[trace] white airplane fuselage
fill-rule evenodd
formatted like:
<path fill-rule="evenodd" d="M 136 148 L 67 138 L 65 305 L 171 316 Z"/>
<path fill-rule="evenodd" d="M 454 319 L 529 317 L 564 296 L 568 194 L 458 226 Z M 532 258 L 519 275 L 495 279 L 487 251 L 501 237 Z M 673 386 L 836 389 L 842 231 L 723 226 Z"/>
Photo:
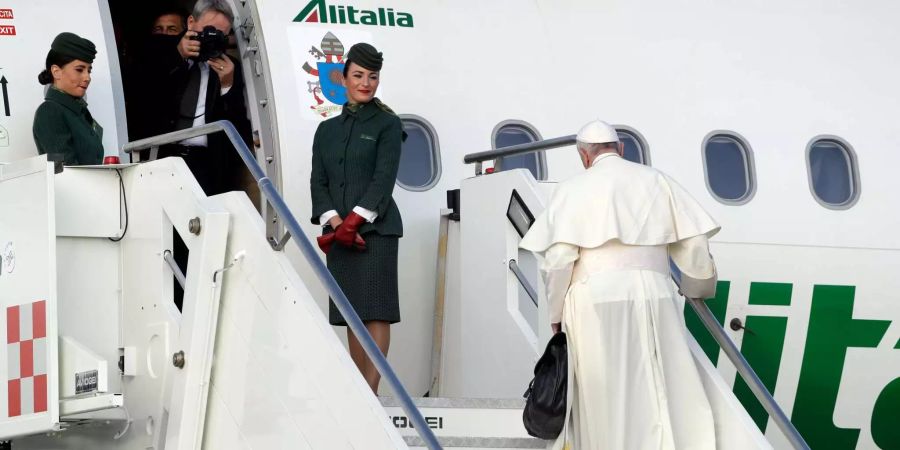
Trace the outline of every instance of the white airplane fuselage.
<path fill-rule="evenodd" d="M 676 178 L 723 227 L 711 246 L 719 268 L 719 296 L 712 304 L 726 326 L 736 318 L 759 339 L 747 338 L 747 331 L 727 329 L 813 449 L 898 448 L 900 440 L 894 429 L 900 418 L 900 279 L 893 273 L 900 264 L 900 213 L 893 206 L 900 188 L 897 119 L 900 114 L 900 66 L 893 57 L 900 49 L 900 4 L 881 0 L 864 4 L 802 0 L 776 4 L 762 2 L 476 1 L 422 3 L 410 0 L 248 0 L 234 3 L 238 18 L 235 29 L 248 87 L 248 109 L 262 146 L 256 152 L 312 239 L 321 229 L 309 223 L 311 144 L 317 125 L 340 112 L 340 86 L 320 75 L 342 60 L 321 50 L 327 34 L 337 39 L 345 50 L 357 42 L 370 42 L 385 55 L 378 96 L 403 118 L 428 122 L 436 136 L 438 178 L 423 191 L 396 186 L 393 194 L 403 216 L 404 235 L 400 242 L 400 297 L 402 322 L 393 327 L 389 359 L 412 395 L 424 395 L 433 385 L 432 361 L 440 213 L 446 206 L 446 193 L 476 174 L 475 166 L 463 163 L 464 155 L 493 148 L 492 135 L 504 123 L 523 124 L 544 138 L 572 135 L 584 123 L 596 118 L 637 131 L 644 140 L 651 165 Z M 127 142 L 118 58 L 107 2 L 90 0 L 60 2 L 11 0 L 12 20 L 0 13 L 0 75 L 6 76 L 12 114 L 0 115 L 0 159 L 7 161 L 34 155 L 30 119 L 43 94 L 35 79 L 53 35 L 69 30 L 94 40 L 100 49 L 88 98 L 92 115 L 104 126 L 107 155 Z M 854 200 L 848 207 L 831 208 L 816 199 L 808 166 L 808 146 L 821 136 L 848 144 L 855 163 Z M 742 138 L 747 150 L 752 183 L 741 202 L 721 202 L 709 186 L 703 151 L 705 139 L 718 132 Z M 716 347 L 704 347 L 776 447 L 785 443 Z M 572 147 L 545 151 L 546 181 L 561 181 L 583 170 Z M 290 243 L 285 251 L 324 311 L 328 297 L 301 256 Z M 4 36 L 3 26 L 15 25 L 17 34 Z M 461 221 L 480 219 L 466 214 L 463 203 Z"/>

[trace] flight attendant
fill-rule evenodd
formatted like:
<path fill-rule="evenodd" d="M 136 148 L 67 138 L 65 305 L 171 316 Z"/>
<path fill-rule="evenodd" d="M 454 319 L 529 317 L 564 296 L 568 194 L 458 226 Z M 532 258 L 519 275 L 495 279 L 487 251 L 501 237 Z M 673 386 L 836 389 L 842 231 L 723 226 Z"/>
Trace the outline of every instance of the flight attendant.
<path fill-rule="evenodd" d="M 348 100 L 339 116 L 326 120 L 319 125 L 314 136 L 311 177 L 312 223 L 325 226 L 318 245 L 326 255 L 328 268 L 375 340 L 383 354 L 387 354 L 390 341 L 390 325 L 400 321 L 398 294 L 398 243 L 403 231 L 401 215 L 392 195 L 399 164 L 403 131 L 401 122 L 395 113 L 376 97 L 383 60 L 381 53 L 368 43 L 359 43 L 350 48 L 346 56 L 343 76 Z M 349 328 L 348 338 L 351 357 L 372 389 L 377 392 L 380 375 Z M 345 327 L 346 322 L 332 302 L 330 308 L 330 324 Z"/>
<path fill-rule="evenodd" d="M 46 67 L 38 76 L 38 81 L 43 85 L 51 85 L 45 96 L 45 100 L 36 110 L 33 125 L 33 136 L 39 153 L 48 155 L 50 161 L 61 161 L 66 165 L 82 165 L 101 164 L 104 152 L 102 145 L 102 128 L 93 118 L 88 110 L 84 97 L 91 81 L 92 63 L 96 54 L 95 45 L 90 41 L 72 33 L 64 32 L 55 37 L 46 58 Z"/>

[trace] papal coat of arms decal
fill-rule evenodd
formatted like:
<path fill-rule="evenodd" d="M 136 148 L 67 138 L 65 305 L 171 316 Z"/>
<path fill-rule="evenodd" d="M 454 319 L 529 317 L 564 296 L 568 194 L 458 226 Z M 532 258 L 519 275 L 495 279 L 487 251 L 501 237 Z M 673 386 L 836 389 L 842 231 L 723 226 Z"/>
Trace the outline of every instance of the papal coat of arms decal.
<path fill-rule="evenodd" d="M 309 107 L 324 118 L 340 113 L 342 105 L 346 102 L 346 91 L 343 85 L 344 56 L 345 50 L 344 46 L 338 38 L 331 32 L 327 32 L 320 44 L 320 48 L 312 46 L 308 53 L 316 59 L 315 68 L 308 62 L 304 63 L 302 67 L 305 72 L 316 78 L 316 81 L 307 81 L 308 92 L 312 94 L 315 103 Z"/>

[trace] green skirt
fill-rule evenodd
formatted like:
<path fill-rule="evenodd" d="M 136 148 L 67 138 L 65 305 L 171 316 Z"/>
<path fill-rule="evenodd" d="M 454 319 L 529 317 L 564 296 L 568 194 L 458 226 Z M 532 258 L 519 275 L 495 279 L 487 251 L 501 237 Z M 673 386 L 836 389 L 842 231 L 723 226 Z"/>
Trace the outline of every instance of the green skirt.
<path fill-rule="evenodd" d="M 335 244 L 326 256 L 327 266 L 362 321 L 384 321 L 395 324 L 400 321 L 398 282 L 398 252 L 399 236 L 384 236 L 371 232 L 363 236 L 367 244 L 367 250 L 361 252 Z M 329 320 L 332 325 L 347 326 L 346 322 L 332 301 L 329 301 Z M 330 232 L 330 227 L 326 227 L 326 232 Z"/>

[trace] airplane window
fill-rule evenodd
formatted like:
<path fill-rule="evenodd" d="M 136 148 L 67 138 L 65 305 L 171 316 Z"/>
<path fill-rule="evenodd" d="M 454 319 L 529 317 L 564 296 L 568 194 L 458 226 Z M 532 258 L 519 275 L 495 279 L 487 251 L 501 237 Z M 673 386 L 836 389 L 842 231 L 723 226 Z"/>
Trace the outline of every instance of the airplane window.
<path fill-rule="evenodd" d="M 430 123 L 422 117 L 404 114 L 400 115 L 407 138 L 403 143 L 401 149 L 401 156 L 396 183 L 401 187 L 411 191 L 427 191 L 436 185 L 440 177 L 441 172 L 440 155 L 437 135 Z"/>
<path fill-rule="evenodd" d="M 632 128 L 619 125 L 621 126 L 615 126 L 620 140 L 624 145 L 624 158 L 628 160 L 639 164 L 650 165 L 648 147 L 642 135 Z"/>
<path fill-rule="evenodd" d="M 726 131 L 718 131 L 709 134 L 703 144 L 703 160 L 707 186 L 714 198 L 723 203 L 732 205 L 743 204 L 749 201 L 755 192 L 755 174 L 753 163 L 752 154 L 746 140 L 735 133 Z"/>
<path fill-rule="evenodd" d="M 849 144 L 839 138 L 832 136 L 815 137 L 810 143 L 806 151 L 808 173 L 811 190 L 815 199 L 824 206 L 831 209 L 847 209 L 855 203 L 859 195 L 859 180 L 855 154 Z"/>
<path fill-rule="evenodd" d="M 536 129 L 528 123 L 520 121 L 509 120 L 500 123 L 495 127 L 492 138 L 492 144 L 495 149 L 537 141 L 542 139 Z M 495 164 L 499 171 L 523 168 L 528 169 L 537 180 L 546 180 L 547 174 L 544 151 L 501 158 Z"/>

